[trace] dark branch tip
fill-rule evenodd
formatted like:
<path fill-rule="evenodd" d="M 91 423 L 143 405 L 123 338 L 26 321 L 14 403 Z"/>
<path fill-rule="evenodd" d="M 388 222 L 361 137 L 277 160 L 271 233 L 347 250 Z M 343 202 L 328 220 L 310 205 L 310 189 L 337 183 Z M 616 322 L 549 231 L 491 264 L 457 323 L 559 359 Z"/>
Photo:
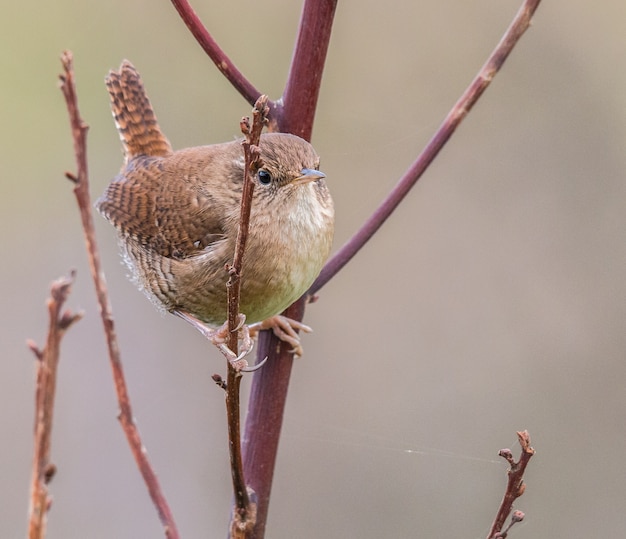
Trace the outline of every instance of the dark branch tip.
<path fill-rule="evenodd" d="M 55 475 L 57 471 L 57 466 L 52 463 L 48 463 L 45 468 L 44 473 L 44 482 L 45 484 L 49 484 Z"/>
<path fill-rule="evenodd" d="M 58 322 L 59 329 L 65 330 L 71 326 L 74 323 L 80 320 L 84 315 L 84 311 L 79 311 L 73 314 L 71 310 L 66 310 L 63 314 Z"/>
<path fill-rule="evenodd" d="M 32 351 L 35 356 L 37 360 L 41 361 L 43 358 L 43 352 L 38 346 L 35 341 L 31 339 L 27 339 L 26 344 L 28 348 Z"/>
<path fill-rule="evenodd" d="M 71 172 L 67 171 L 65 174 L 65 177 L 69 180 L 76 184 L 80 181 L 79 180 L 77 176 Z"/>
<path fill-rule="evenodd" d="M 217 374 L 212 374 L 212 379 L 216 385 L 223 389 L 223 390 L 227 390 L 227 384 L 225 380 L 223 379 L 221 375 Z"/>

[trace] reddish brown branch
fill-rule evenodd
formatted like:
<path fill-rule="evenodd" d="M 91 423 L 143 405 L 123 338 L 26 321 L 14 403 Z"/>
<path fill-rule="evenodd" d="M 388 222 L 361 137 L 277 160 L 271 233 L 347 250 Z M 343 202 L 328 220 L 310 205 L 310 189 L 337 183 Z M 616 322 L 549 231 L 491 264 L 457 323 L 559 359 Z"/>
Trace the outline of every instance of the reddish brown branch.
<path fill-rule="evenodd" d="M 254 187 L 252 177 L 262 165 L 258 148 L 263 127 L 266 123 L 269 110 L 267 96 L 261 96 L 255 104 L 253 112 L 253 122 L 251 127 L 249 118 L 241 119 L 241 129 L 245 137 L 242 143 L 244 154 L 244 174 L 239 224 L 233 262 L 229 270 L 230 277 L 227 284 L 229 347 L 236 357 L 239 353 L 237 328 L 240 324 L 240 316 L 239 312 L 241 273 L 248 234 Z M 230 528 L 231 537 L 247 537 L 254 527 L 256 519 L 256 505 L 251 503 L 247 485 L 244 477 L 241 440 L 240 415 L 240 385 L 242 373 L 241 366 L 246 362 L 234 361 L 227 361 L 228 373 L 226 387 L 226 403 L 232 480 L 235 500 Z"/>
<path fill-rule="evenodd" d="M 310 141 L 312 133 L 315 114 L 332 26 L 337 0 L 305 0 L 293 56 L 282 101 L 283 107 L 276 110 L 273 120 L 277 121 L 278 131 L 292 133 Z"/>
<path fill-rule="evenodd" d="M 32 340 L 27 343 L 37 359 L 34 440 L 34 450 L 30 491 L 29 524 L 29 539 L 43 539 L 45 536 L 47 513 L 51 503 L 47 486 L 55 472 L 55 468 L 50 459 L 51 449 L 51 439 L 57 372 L 61 340 L 67 329 L 82 317 L 82 313 L 61 312 L 69 294 L 76 272 L 72 272 L 69 277 L 61 278 L 51 284 L 51 294 L 47 302 L 49 317 L 49 327 L 45 346 L 42 351 Z"/>
<path fill-rule="evenodd" d="M 253 105 L 260 96 L 260 92 L 251 84 L 219 46 L 205 27 L 187 0 L 171 0 L 174 6 L 192 34 L 203 49 L 226 78 L 251 106 Z"/>
<path fill-rule="evenodd" d="M 290 345 L 279 340 L 271 331 L 261 331 L 257 345 L 257 362 L 269 357 L 263 368 L 254 373 L 247 413 L 243 448 L 244 454 L 244 471 L 248 484 L 257 495 L 257 522 L 251 539 L 260 539 L 264 537 L 275 465 L 292 367 L 294 358 Z M 288 308 L 284 314 L 293 320 L 303 320 L 305 301 L 301 299 Z"/>
<path fill-rule="evenodd" d="M 139 432 L 134 422 L 130 400 L 124 376 L 111 308 L 106 285 L 101 267 L 100 257 L 96 242 L 92 214 L 92 206 L 89 193 L 86 141 L 87 126 L 82 119 L 79 112 L 74 77 L 72 56 L 71 52 L 67 51 L 62 55 L 63 73 L 60 77 L 62 90 L 67 105 L 73 137 L 77 169 L 77 175 L 66 174 L 75 184 L 74 191 L 80 212 L 90 267 L 102 318 L 120 411 L 119 419 L 138 467 L 143 477 L 168 539 L 178 539 L 178 534 L 171 511 L 164 497 L 156 475 L 148 459 L 146 450 L 142 443 Z"/>
<path fill-rule="evenodd" d="M 531 441 L 528 431 L 521 431 L 516 433 L 522 450 L 519 460 L 516 463 L 509 448 L 500 450 L 499 455 L 506 459 L 510 465 L 506 490 L 503 498 L 493 523 L 487 539 L 504 538 L 513 524 L 522 520 L 525 515 L 520 511 L 515 511 L 510 525 L 502 532 L 504 524 L 513 507 L 513 502 L 525 492 L 525 484 L 523 480 L 523 476 L 527 465 L 531 457 L 535 454 L 535 450 L 530 445 Z"/>
<path fill-rule="evenodd" d="M 518 11 L 513 21 L 492 53 L 477 75 L 453 107 L 431 140 L 387 197 L 351 239 L 330 259 L 308 292 L 313 294 L 320 290 L 334 275 L 340 271 L 369 240 L 396 208 L 419 179 L 430 164 L 483 93 L 502 66 L 512 50 L 529 26 L 533 15 L 541 0 L 526 0 Z"/>

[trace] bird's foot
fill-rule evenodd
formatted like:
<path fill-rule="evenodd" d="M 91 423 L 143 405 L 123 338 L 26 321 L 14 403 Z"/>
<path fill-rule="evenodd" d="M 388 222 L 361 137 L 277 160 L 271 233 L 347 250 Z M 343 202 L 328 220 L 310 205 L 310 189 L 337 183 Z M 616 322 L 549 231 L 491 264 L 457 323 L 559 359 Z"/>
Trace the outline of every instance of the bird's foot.
<path fill-rule="evenodd" d="M 239 333 L 238 338 L 241 344 L 239 354 L 235 354 L 228 346 L 229 330 L 227 322 L 217 328 L 212 328 L 194 316 L 186 312 L 177 310 L 172 312 L 190 324 L 196 329 L 210 342 L 219 349 L 231 364 L 234 367 L 238 370 L 249 371 L 247 361 L 243 358 L 250 353 L 254 345 L 254 339 L 251 335 L 249 328 L 245 323 L 245 315 L 239 314 L 239 322 L 235 330 Z"/>
<path fill-rule="evenodd" d="M 263 321 L 252 324 L 248 326 L 249 332 L 249 336 L 254 340 L 260 330 L 271 329 L 276 337 L 282 341 L 292 345 L 291 353 L 296 357 L 301 357 L 303 354 L 303 350 L 298 332 L 312 333 L 312 328 L 300 322 L 281 315 L 276 315 Z"/>

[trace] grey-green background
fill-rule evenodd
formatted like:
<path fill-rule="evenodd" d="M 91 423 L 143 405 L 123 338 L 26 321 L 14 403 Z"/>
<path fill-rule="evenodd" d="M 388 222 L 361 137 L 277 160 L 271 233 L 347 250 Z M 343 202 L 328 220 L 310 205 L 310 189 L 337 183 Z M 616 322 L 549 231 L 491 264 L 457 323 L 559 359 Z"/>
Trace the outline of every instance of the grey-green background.
<path fill-rule="evenodd" d="M 410 196 L 374 239 L 326 288 L 305 317 L 316 333 L 304 338 L 305 355 L 294 368 L 271 505 L 268 538 L 484 537 L 503 492 L 506 465 L 496 457 L 498 449 L 509 445 L 517 456 L 515 430 L 529 428 L 537 451 L 527 475 L 527 492 L 515 505 L 528 514 L 514 536 L 539 538 L 623 536 L 626 532 L 624 452 L 626 448 L 626 214 L 626 3 L 616 1 L 545 0 L 531 28 L 484 97 Z M 74 50 L 81 111 L 88 124 L 92 195 L 99 195 L 122 161 L 103 83 L 105 72 L 129 57 L 141 71 L 165 133 L 177 148 L 232 139 L 249 108 L 208 61 L 167 1 L 61 2 L 4 2 L 0 24 L 0 126 L 2 281 L 0 389 L 0 537 L 10 539 L 25 537 L 32 432 L 34 364 L 24 339 L 43 341 L 47 322 L 45 302 L 50 281 L 76 267 L 79 275 L 68 306 L 87 312 L 64 339 L 53 440 L 53 459 L 60 470 L 53 483 L 48 538 L 132 539 L 164 535 L 116 420 L 116 403 L 71 187 L 62 174 L 75 168 L 67 116 L 56 78 L 62 49 Z M 413 160 L 494 46 L 517 9 L 520 0 L 441 1 L 435 2 L 339 2 L 313 138 L 337 204 L 336 248 L 348 239 Z M 231 500 L 222 392 L 212 385 L 210 374 L 224 371 L 221 356 L 180 320 L 161 316 L 127 281 L 111 228 L 98 216 L 96 222 L 137 421 L 184 538 L 224 537 Z M 277 99 L 283 87 L 300 12 L 299 1 L 195 2 L 199 14 L 234 61 L 262 91 Z"/>

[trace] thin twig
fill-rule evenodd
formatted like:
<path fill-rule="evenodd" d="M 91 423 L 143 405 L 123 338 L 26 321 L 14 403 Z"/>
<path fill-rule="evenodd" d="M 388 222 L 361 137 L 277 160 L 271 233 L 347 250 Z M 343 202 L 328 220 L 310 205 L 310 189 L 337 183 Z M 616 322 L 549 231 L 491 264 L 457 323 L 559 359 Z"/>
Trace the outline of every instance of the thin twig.
<path fill-rule="evenodd" d="M 57 372 L 61 340 L 67 329 L 82 317 L 82 312 L 76 313 L 69 311 L 60 313 L 74 283 L 75 272 L 71 272 L 70 276 L 59 279 L 52 283 L 50 296 L 47 301 L 49 317 L 49 326 L 45 347 L 41 351 L 33 341 L 27 341 L 28 345 L 35 355 L 37 362 L 34 438 L 34 449 L 30 495 L 29 520 L 29 539 L 43 539 L 45 536 L 47 513 L 51 503 L 47 486 L 55 472 L 55 468 L 50 459 L 51 449 L 51 439 Z"/>
<path fill-rule="evenodd" d="M 71 52 L 67 51 L 62 54 L 62 61 L 64 72 L 60 77 L 62 90 L 67 105 L 73 137 L 77 169 L 77 175 L 67 173 L 67 177 L 75 183 L 74 191 L 80 212 L 85 238 L 90 268 L 95 287 L 105 333 L 113 376 L 120 410 L 119 419 L 138 467 L 143 477 L 168 539 L 178 539 L 179 535 L 171 511 L 163 494 L 155 473 L 149 461 L 137 427 L 134 422 L 130 400 L 123 372 L 119 348 L 108 293 L 101 266 L 100 257 L 96 242 L 92 214 L 92 206 L 89 193 L 86 141 L 87 126 L 82 119 L 79 112 L 74 77 L 72 56 Z"/>
<path fill-rule="evenodd" d="M 262 165 L 258 146 L 262 130 L 267 121 L 269 110 L 267 96 L 262 95 L 256 102 L 253 112 L 253 121 L 251 127 L 249 118 L 242 119 L 240 126 L 245 137 L 242 143 L 245 162 L 239 225 L 233 261 L 229 271 L 230 277 L 227 284 L 229 345 L 231 351 L 238 357 L 238 327 L 241 321 L 239 311 L 241 276 L 244 255 L 248 234 L 254 184 L 252 177 Z M 231 537 L 246 537 L 254 527 L 256 520 L 256 504 L 251 503 L 247 485 L 244 478 L 241 442 L 240 413 L 240 386 L 243 362 L 227 361 L 228 371 L 226 387 L 226 401 L 232 481 L 235 501 L 230 529 Z"/>
<path fill-rule="evenodd" d="M 312 295 L 321 289 L 334 275 L 338 273 L 378 230 L 412 188 L 483 93 L 502 66 L 513 48 L 530 25 L 532 17 L 541 0 L 526 0 L 518 11 L 511 24 L 490 56 L 477 75 L 451 110 L 431 140 L 387 197 L 350 240 L 329 260 L 316 280 L 311 287 L 308 293 Z"/>
<path fill-rule="evenodd" d="M 524 518 L 524 514 L 520 511 L 516 511 L 513 516 L 511 523 L 504 532 L 502 529 L 505 522 L 513 507 L 513 502 L 525 492 L 525 484 L 523 480 L 523 476 L 527 465 L 531 457 L 535 454 L 535 450 L 530 445 L 531 441 L 528 431 L 517 432 L 518 440 L 522 450 L 519 460 L 516 463 L 509 448 L 500 450 L 499 455 L 507 460 L 510 466 L 508 473 L 508 478 L 506 490 L 490 531 L 486 539 L 504 538 L 513 524 L 520 521 Z"/>
<path fill-rule="evenodd" d="M 219 46 L 203 24 L 187 0 L 171 0 L 174 6 L 190 31 L 202 48 L 226 78 L 251 106 L 254 104 L 261 94 L 246 78 L 238 69 L 230 59 Z"/>

